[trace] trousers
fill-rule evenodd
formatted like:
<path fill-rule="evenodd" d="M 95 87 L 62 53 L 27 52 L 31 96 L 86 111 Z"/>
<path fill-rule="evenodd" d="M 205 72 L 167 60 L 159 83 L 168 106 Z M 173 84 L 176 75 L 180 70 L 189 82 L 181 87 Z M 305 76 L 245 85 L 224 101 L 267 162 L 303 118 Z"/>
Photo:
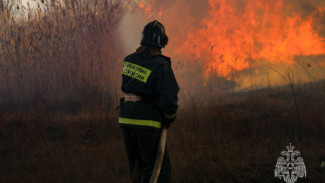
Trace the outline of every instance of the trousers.
<path fill-rule="evenodd" d="M 129 170 L 131 181 L 134 183 L 149 183 L 155 163 L 156 159 L 157 151 L 160 135 L 161 129 L 155 128 L 142 128 L 130 127 L 120 126 L 123 134 L 124 142 L 127 154 L 129 166 Z M 160 174 L 158 179 L 158 183 L 171 183 L 171 167 L 169 155 L 166 146 L 165 151 L 161 168 Z"/>

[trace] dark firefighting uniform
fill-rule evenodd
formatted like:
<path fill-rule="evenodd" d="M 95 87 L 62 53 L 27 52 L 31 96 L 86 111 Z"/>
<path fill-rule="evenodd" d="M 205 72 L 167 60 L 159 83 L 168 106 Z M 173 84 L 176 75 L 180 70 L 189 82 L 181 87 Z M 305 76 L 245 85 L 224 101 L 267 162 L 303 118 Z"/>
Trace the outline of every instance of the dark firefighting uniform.
<path fill-rule="evenodd" d="M 160 55 L 155 56 L 145 59 L 137 53 L 133 53 L 125 58 L 124 63 L 122 77 L 122 91 L 127 94 L 134 94 L 141 97 L 141 101 L 134 102 L 132 101 L 125 101 L 122 97 L 119 110 L 119 123 L 122 130 L 128 158 L 131 178 L 135 183 L 134 173 L 136 165 L 140 161 L 142 168 L 141 182 L 148 183 L 151 177 L 156 158 L 161 128 L 168 120 L 163 116 L 176 114 L 179 88 L 172 70 L 171 65 L 170 58 Z M 165 148 L 165 152 L 158 182 L 166 183 L 170 182 L 171 174 L 170 162 L 168 152 Z"/>

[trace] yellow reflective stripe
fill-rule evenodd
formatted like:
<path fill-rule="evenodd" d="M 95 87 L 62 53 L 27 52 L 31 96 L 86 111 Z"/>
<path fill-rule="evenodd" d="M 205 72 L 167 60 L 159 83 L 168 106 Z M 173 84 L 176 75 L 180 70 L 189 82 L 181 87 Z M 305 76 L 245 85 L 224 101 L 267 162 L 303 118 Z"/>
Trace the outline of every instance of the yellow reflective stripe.
<path fill-rule="evenodd" d="M 152 71 L 141 66 L 128 62 L 124 61 L 123 71 L 122 74 L 127 76 L 132 77 L 136 79 L 145 83 L 146 83 L 149 76 L 151 72 Z"/>
<path fill-rule="evenodd" d="M 143 120 L 133 119 L 123 118 L 119 118 L 119 123 L 124 124 L 138 125 L 143 126 L 148 126 L 152 127 L 161 128 L 161 123 L 157 121 L 149 120 Z"/>

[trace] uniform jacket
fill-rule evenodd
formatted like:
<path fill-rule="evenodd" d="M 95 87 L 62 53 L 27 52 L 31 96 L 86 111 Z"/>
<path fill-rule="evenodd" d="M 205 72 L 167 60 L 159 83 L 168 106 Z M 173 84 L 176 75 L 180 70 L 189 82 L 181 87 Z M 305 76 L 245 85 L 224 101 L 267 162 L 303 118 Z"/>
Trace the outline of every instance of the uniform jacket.
<path fill-rule="evenodd" d="M 122 76 L 122 86 L 121 88 L 124 93 L 132 93 L 142 97 L 144 101 L 138 102 L 126 102 L 121 100 L 119 111 L 119 121 L 120 125 L 128 126 L 147 127 L 160 127 L 159 123 L 163 123 L 166 115 L 172 115 L 177 113 L 178 104 L 177 106 L 179 87 L 171 67 L 171 63 L 170 58 L 162 55 L 155 56 L 145 59 L 135 52 L 135 53 L 128 55 L 124 60 Z"/>

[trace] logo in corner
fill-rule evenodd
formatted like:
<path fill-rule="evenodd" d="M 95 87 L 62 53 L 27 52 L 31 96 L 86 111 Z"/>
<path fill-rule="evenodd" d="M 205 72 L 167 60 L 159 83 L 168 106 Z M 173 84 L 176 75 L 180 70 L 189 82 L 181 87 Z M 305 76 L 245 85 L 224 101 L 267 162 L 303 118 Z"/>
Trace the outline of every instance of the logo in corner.
<path fill-rule="evenodd" d="M 302 157 L 299 156 L 300 152 L 296 150 L 294 151 L 295 147 L 290 144 L 291 145 L 287 146 L 286 145 L 287 151 L 281 151 L 281 156 L 277 160 L 277 162 L 275 168 L 275 177 L 280 179 L 284 178 L 282 179 L 287 183 L 292 183 L 296 182 L 298 178 L 306 177 L 306 168 Z"/>

